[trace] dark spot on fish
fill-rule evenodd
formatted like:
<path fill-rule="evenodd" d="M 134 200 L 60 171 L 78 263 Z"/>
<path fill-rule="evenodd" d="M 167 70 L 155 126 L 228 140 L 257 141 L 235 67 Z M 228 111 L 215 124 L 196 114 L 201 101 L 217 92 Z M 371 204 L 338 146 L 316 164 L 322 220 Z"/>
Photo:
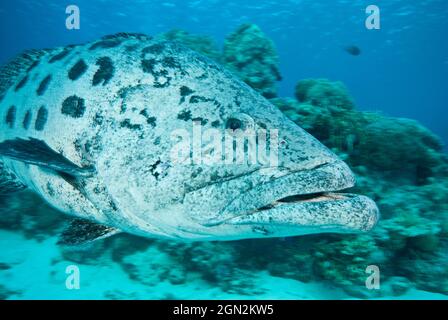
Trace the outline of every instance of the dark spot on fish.
<path fill-rule="evenodd" d="M 55 196 L 55 191 L 53 187 L 50 183 L 51 182 L 47 182 L 47 191 L 50 196 L 53 197 Z"/>
<path fill-rule="evenodd" d="M 64 49 L 64 50 L 52 57 L 49 61 L 50 64 L 63 59 L 64 58 L 70 53 L 71 49 Z"/>
<path fill-rule="evenodd" d="M 104 187 L 96 186 L 93 188 L 93 192 L 96 194 L 99 194 L 105 191 L 105 188 Z"/>
<path fill-rule="evenodd" d="M 177 116 L 178 119 L 186 121 L 190 120 L 192 115 L 190 110 L 186 110 L 186 109 L 179 112 L 179 114 Z"/>
<path fill-rule="evenodd" d="M 180 93 L 182 97 L 184 97 L 190 95 L 195 92 L 193 90 L 186 86 L 182 86 L 180 89 Z"/>
<path fill-rule="evenodd" d="M 161 54 L 165 48 L 165 45 L 162 43 L 157 43 L 159 44 L 155 44 L 148 47 L 145 47 L 142 51 L 143 56 L 147 53 L 156 54 L 154 55 Z"/>
<path fill-rule="evenodd" d="M 106 85 L 114 75 L 114 69 L 112 59 L 108 57 L 102 57 L 97 60 L 96 65 L 100 66 L 98 70 L 95 74 L 92 83 L 94 87 L 102 82 L 103 82 L 103 85 Z"/>
<path fill-rule="evenodd" d="M 167 77 L 165 82 L 164 83 L 160 83 L 160 81 L 155 81 L 153 86 L 156 88 L 164 88 L 169 86 L 170 84 L 171 78 L 169 77 Z"/>
<path fill-rule="evenodd" d="M 53 76 L 49 75 L 43 79 L 40 84 L 36 91 L 36 92 L 38 96 L 42 96 L 45 92 L 47 89 L 52 77 Z"/>
<path fill-rule="evenodd" d="M 197 80 L 204 80 L 208 78 L 208 74 L 206 73 L 204 73 L 200 76 L 196 77 Z"/>
<path fill-rule="evenodd" d="M 139 113 L 146 118 L 146 122 L 154 128 L 155 126 L 156 128 L 156 121 L 157 119 L 158 118 L 149 116 L 147 109 L 144 109 Z"/>
<path fill-rule="evenodd" d="M 183 104 L 181 103 L 185 102 L 185 97 L 195 92 L 187 86 L 182 86 L 180 89 L 181 98 L 179 104 Z"/>
<path fill-rule="evenodd" d="M 89 49 L 90 50 L 94 50 L 98 48 L 106 49 L 109 48 L 113 48 L 118 46 L 122 43 L 121 42 L 119 39 L 115 38 L 113 39 L 108 39 L 97 42 L 92 45 Z"/>
<path fill-rule="evenodd" d="M 101 114 L 97 113 L 96 112 L 94 119 L 94 123 L 97 125 L 101 125 L 103 123 L 104 119 L 104 118 Z"/>
<path fill-rule="evenodd" d="M 263 129 L 267 129 L 267 125 L 266 124 L 262 122 L 258 122 L 258 125 Z"/>
<path fill-rule="evenodd" d="M 168 57 L 170 56 L 163 58 L 162 63 L 163 66 L 167 68 L 180 68 L 180 66 L 178 62 L 172 57 Z"/>
<path fill-rule="evenodd" d="M 156 178 L 157 181 L 160 175 L 159 171 L 158 173 L 157 171 L 157 167 L 161 164 L 161 160 L 157 160 L 154 164 L 150 165 L 150 171 L 152 175 Z"/>
<path fill-rule="evenodd" d="M 218 172 L 216 171 L 215 171 L 211 174 L 210 178 L 212 182 L 216 181 L 220 179 L 220 176 Z"/>
<path fill-rule="evenodd" d="M 11 106 L 8 110 L 7 112 L 6 119 L 6 124 L 8 124 L 10 128 L 13 128 L 16 116 L 16 112 L 17 110 L 15 106 Z"/>
<path fill-rule="evenodd" d="M 27 82 L 29 78 L 27 74 L 16 86 L 15 89 L 16 92 L 22 88 L 24 87 Z"/>
<path fill-rule="evenodd" d="M 42 131 L 44 128 L 46 124 L 48 117 L 48 113 L 47 109 L 43 106 L 42 105 L 38 111 L 37 116 L 35 123 L 35 130 L 40 131 Z"/>
<path fill-rule="evenodd" d="M 39 64 L 40 60 L 37 60 L 35 61 L 28 67 L 27 72 L 29 72 L 33 69 Z"/>
<path fill-rule="evenodd" d="M 200 122 L 201 125 L 206 125 L 208 123 L 208 119 L 205 119 L 201 117 L 195 117 L 197 118 L 193 118 L 192 121 L 199 122 Z"/>
<path fill-rule="evenodd" d="M 203 169 L 199 167 L 198 169 L 192 172 L 191 177 L 193 179 L 197 177 L 203 170 Z"/>
<path fill-rule="evenodd" d="M 149 73 L 154 74 L 155 63 L 156 65 L 157 61 L 154 59 L 143 59 L 142 62 L 142 68 L 145 73 Z"/>
<path fill-rule="evenodd" d="M 153 127 L 153 128 L 156 127 L 156 122 L 157 118 L 155 117 L 150 117 L 148 118 L 147 119 L 147 123 Z"/>
<path fill-rule="evenodd" d="M 211 125 L 212 127 L 216 128 L 220 126 L 220 121 L 218 120 L 216 120 L 212 122 Z"/>
<path fill-rule="evenodd" d="M 84 99 L 79 97 L 75 95 L 74 95 L 67 98 L 63 101 L 61 110 L 62 114 L 67 115 L 74 118 L 79 118 L 83 116 L 86 108 Z"/>
<path fill-rule="evenodd" d="M 110 199 L 109 204 L 113 211 L 118 211 L 118 208 L 116 204 L 111 200 Z"/>
<path fill-rule="evenodd" d="M 139 47 L 139 45 L 137 44 L 132 44 L 134 45 L 129 45 L 125 46 L 125 51 L 129 53 L 131 53 L 138 49 Z"/>
<path fill-rule="evenodd" d="M 125 119 L 124 121 L 120 122 L 120 126 L 123 128 L 127 128 L 133 130 L 140 130 L 142 129 L 142 125 L 138 124 L 132 124 L 130 120 L 131 119 Z"/>
<path fill-rule="evenodd" d="M 159 145 L 161 141 L 161 137 L 160 136 L 158 137 L 154 140 L 154 144 L 157 145 Z"/>
<path fill-rule="evenodd" d="M 28 129 L 30 124 L 32 115 L 30 110 L 28 110 L 25 115 L 24 119 L 23 120 L 23 127 L 24 129 Z"/>
<path fill-rule="evenodd" d="M 234 102 L 237 106 L 241 106 L 241 102 L 238 96 L 235 96 L 234 98 Z"/>
<path fill-rule="evenodd" d="M 149 113 L 148 113 L 147 109 L 143 109 L 140 113 L 141 116 L 142 114 L 145 118 L 149 117 Z"/>
<path fill-rule="evenodd" d="M 69 79 L 74 80 L 76 80 L 80 78 L 86 71 L 88 67 L 82 58 L 69 70 L 68 75 Z"/>
<path fill-rule="evenodd" d="M 194 103 L 205 102 L 213 101 L 213 99 L 209 99 L 205 97 L 195 95 L 191 97 L 190 98 L 190 103 Z"/>
<path fill-rule="evenodd" d="M 154 87 L 157 88 L 161 88 L 168 87 L 170 84 L 171 79 L 168 75 L 168 71 L 164 69 L 162 69 L 159 71 L 155 71 L 156 65 L 158 61 L 154 59 L 143 59 L 141 65 L 142 65 L 142 69 L 145 73 L 149 73 L 153 75 L 155 79 L 154 83 Z M 163 83 L 159 80 L 162 78 L 166 79 Z"/>
<path fill-rule="evenodd" d="M 348 46 L 344 48 L 345 51 L 351 55 L 355 56 L 359 56 L 361 53 L 361 49 L 359 47 L 352 45 L 353 46 Z"/>

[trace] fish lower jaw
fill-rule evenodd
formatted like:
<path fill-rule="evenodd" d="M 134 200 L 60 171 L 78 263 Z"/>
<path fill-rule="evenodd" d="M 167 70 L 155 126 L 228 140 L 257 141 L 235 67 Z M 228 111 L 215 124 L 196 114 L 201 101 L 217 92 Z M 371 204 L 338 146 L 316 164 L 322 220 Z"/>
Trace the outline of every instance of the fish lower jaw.
<path fill-rule="evenodd" d="M 334 192 L 316 192 L 318 193 L 303 194 L 299 194 L 285 197 L 275 201 L 272 203 L 262 207 L 254 211 L 261 211 L 280 205 L 288 203 L 314 202 L 332 201 L 341 200 L 345 199 L 351 195 L 349 194 L 340 193 Z"/>
<path fill-rule="evenodd" d="M 380 216 L 379 211 L 375 203 L 367 197 L 355 194 L 334 192 L 323 192 L 319 193 L 302 195 L 295 195 L 282 198 L 268 205 L 244 214 L 236 216 L 226 221 L 225 224 L 238 225 L 257 225 L 267 227 L 286 227 L 292 230 L 296 229 L 302 231 L 308 229 L 313 230 L 305 233 L 332 232 L 342 233 L 361 232 L 365 232 L 370 230 L 375 226 L 378 221 Z"/>

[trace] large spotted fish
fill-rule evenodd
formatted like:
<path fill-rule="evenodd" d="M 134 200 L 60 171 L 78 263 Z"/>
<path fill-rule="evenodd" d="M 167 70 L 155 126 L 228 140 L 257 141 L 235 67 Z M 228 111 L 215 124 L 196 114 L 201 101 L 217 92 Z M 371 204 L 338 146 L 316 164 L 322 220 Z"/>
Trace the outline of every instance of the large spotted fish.
<path fill-rule="evenodd" d="M 176 43 L 159 41 L 139 34 L 117 34 L 89 44 L 26 52 L 2 68 L 0 77 L 0 193 L 6 193 L 29 188 L 60 211 L 77 217 L 62 236 L 61 243 L 80 244 L 106 237 L 121 231 L 148 237 L 163 237 L 193 240 L 228 240 L 246 238 L 290 236 L 310 233 L 368 231 L 374 226 L 378 218 L 378 210 L 374 202 L 363 196 L 337 192 L 354 186 L 354 177 L 347 165 L 311 136 L 284 116 L 277 108 L 214 62 Z M 282 142 L 278 151 L 278 164 L 270 167 L 258 164 L 188 164 L 172 161 L 173 144 L 172 133 L 180 129 L 191 131 L 193 121 L 202 125 L 203 129 L 276 129 Z"/>

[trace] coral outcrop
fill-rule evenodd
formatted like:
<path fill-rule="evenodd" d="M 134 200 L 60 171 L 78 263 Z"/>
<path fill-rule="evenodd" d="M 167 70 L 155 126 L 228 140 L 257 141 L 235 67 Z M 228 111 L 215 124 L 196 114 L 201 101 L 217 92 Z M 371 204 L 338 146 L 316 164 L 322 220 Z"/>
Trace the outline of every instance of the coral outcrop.
<path fill-rule="evenodd" d="M 264 96 L 268 98 L 273 98 L 277 96 L 276 84 L 281 78 L 278 63 L 278 56 L 274 44 L 261 30 L 256 24 L 243 24 L 225 39 L 223 54 L 223 62 L 226 67 L 237 75 L 245 82 Z"/>
<path fill-rule="evenodd" d="M 222 58 L 221 53 L 212 37 L 201 35 L 191 34 L 186 31 L 178 29 L 174 29 L 159 35 L 158 34 L 157 38 L 170 41 L 174 41 L 182 43 L 183 45 L 204 55 L 217 62 L 221 62 Z"/>

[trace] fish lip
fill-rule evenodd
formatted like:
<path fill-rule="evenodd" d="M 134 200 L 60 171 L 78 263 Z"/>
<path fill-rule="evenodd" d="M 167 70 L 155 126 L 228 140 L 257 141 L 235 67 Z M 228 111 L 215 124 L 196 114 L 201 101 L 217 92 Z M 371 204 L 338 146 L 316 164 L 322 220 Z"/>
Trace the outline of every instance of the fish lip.
<path fill-rule="evenodd" d="M 284 204 L 279 204 L 270 209 L 259 211 L 255 211 L 251 213 L 234 217 L 224 223 L 231 225 L 245 225 L 270 226 L 311 229 L 318 230 L 318 232 L 343 232 L 347 233 L 360 232 L 367 232 L 374 228 L 380 219 L 380 212 L 374 201 L 367 197 L 362 195 L 347 193 L 331 193 L 336 198 L 319 201 L 306 201 L 292 202 Z M 321 210 L 325 213 L 321 215 L 315 215 L 309 220 L 310 213 L 316 210 Z M 334 210 L 337 207 L 346 209 L 346 211 Z M 279 215 L 282 219 L 280 221 L 276 220 Z"/>
<path fill-rule="evenodd" d="M 208 227 L 223 224 L 235 217 L 252 213 L 263 207 L 290 196 L 336 192 L 344 190 L 353 187 L 355 183 L 355 178 L 349 167 L 342 160 L 337 160 L 329 163 L 322 164 L 312 169 L 300 171 L 295 171 L 260 185 L 255 186 L 229 203 L 228 205 L 221 210 L 215 219 L 209 219 L 201 224 Z M 243 206 L 244 210 L 240 210 Z"/>

